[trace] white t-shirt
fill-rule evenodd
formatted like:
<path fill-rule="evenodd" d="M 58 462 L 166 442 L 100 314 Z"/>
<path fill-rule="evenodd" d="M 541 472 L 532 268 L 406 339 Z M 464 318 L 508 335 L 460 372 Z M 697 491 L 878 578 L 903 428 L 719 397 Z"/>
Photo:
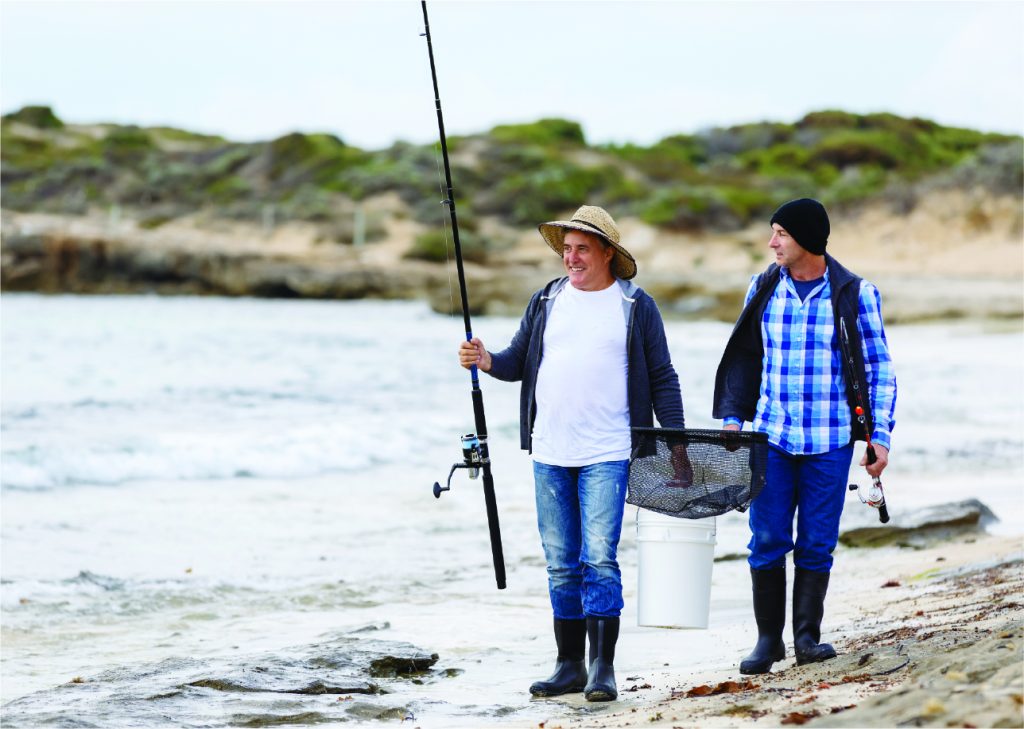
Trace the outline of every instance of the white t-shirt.
<path fill-rule="evenodd" d="M 626 328 L 620 286 L 616 283 L 601 291 L 581 291 L 567 283 L 555 299 L 544 332 L 542 357 L 538 373 L 535 396 L 537 412 L 533 430 L 533 458 L 543 464 L 572 467 L 629 458 L 631 447 L 627 387 Z"/>

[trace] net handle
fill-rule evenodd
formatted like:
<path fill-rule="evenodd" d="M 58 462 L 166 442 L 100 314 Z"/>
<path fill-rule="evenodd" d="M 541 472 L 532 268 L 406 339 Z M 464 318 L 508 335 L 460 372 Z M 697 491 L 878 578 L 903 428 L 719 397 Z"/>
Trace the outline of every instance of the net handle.
<path fill-rule="evenodd" d="M 723 438 L 727 433 L 729 438 L 757 442 L 767 442 L 767 434 L 754 431 L 739 431 L 720 429 L 660 428 L 651 427 L 632 427 L 631 431 L 636 434 L 658 436 L 708 438 L 717 440 Z"/>

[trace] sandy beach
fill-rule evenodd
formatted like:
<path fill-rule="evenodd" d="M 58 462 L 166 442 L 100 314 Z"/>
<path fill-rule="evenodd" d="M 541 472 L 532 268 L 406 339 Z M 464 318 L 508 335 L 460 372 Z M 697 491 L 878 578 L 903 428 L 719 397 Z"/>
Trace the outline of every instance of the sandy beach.
<path fill-rule="evenodd" d="M 753 641 L 753 633 L 712 636 L 723 644 L 723 665 L 717 669 L 693 671 L 660 671 L 642 675 L 619 675 L 620 692 L 629 699 L 627 708 L 582 718 L 552 719 L 538 725 L 545 729 L 641 726 L 670 727 L 728 727 L 799 725 L 858 727 L 930 726 L 1022 727 L 1024 619 L 1021 601 L 1024 578 L 1021 537 L 978 536 L 921 550 L 852 550 L 836 572 L 828 599 L 823 639 L 833 642 L 840 656 L 828 662 L 797 667 L 792 656 L 790 628 L 786 632 L 788 657 L 765 676 L 741 676 L 736 665 Z M 585 705 L 581 697 L 558 702 Z"/>

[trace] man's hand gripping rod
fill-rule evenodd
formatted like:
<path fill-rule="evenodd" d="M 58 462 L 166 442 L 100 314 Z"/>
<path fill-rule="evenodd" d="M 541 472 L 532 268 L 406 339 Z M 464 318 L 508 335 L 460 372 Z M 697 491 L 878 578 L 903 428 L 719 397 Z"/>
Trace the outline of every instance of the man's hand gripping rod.
<path fill-rule="evenodd" d="M 867 491 L 866 497 L 857 484 L 849 484 L 848 490 L 857 492 L 862 503 L 879 510 L 879 518 L 881 523 L 888 523 L 889 518 L 882 484 L 878 476 L 872 476 L 872 486 Z M 866 454 L 868 464 L 873 464 L 878 460 L 870 438 L 870 434 L 866 434 L 867 447 Z M 863 425 L 865 424 L 864 411 L 862 407 L 858 405 L 855 410 L 859 422 Z"/>
<path fill-rule="evenodd" d="M 881 523 L 887 523 L 889 519 L 883 488 L 879 476 L 872 476 L 872 486 L 868 490 L 867 497 L 861 492 L 857 484 L 849 484 L 849 491 L 858 491 L 858 495 L 863 504 L 879 509 L 879 518 Z M 871 429 L 868 425 L 863 405 L 864 401 L 863 395 L 854 380 L 852 389 L 856 392 L 857 406 L 853 409 L 858 421 L 864 430 L 867 447 L 866 452 L 867 464 L 873 464 L 878 460 L 871 441 Z M 849 365 L 848 373 L 852 374 L 854 370 L 854 362 L 851 351 L 845 318 L 839 316 L 842 352 Z"/>

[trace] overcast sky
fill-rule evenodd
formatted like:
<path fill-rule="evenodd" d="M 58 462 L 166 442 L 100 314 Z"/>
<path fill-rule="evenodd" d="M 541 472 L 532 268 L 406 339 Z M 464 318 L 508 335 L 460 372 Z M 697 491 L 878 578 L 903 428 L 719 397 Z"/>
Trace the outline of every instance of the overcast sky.
<path fill-rule="evenodd" d="M 627 141 L 649 144 L 669 134 L 760 120 L 793 121 L 809 111 L 827 108 L 924 116 L 946 124 L 1013 133 L 1024 132 L 1024 3 L 1012 2 L 433 2 L 428 5 L 446 125 L 449 134 L 485 131 L 495 124 L 558 116 L 581 121 L 590 142 Z M 3 0 L 0 4 L 0 107 L 6 113 L 27 104 L 49 104 L 65 121 L 169 125 L 244 140 L 269 139 L 291 131 L 328 131 L 359 147 L 380 148 L 398 139 L 427 143 L 437 136 L 420 2 L 209 2 L 60 2 Z"/>

